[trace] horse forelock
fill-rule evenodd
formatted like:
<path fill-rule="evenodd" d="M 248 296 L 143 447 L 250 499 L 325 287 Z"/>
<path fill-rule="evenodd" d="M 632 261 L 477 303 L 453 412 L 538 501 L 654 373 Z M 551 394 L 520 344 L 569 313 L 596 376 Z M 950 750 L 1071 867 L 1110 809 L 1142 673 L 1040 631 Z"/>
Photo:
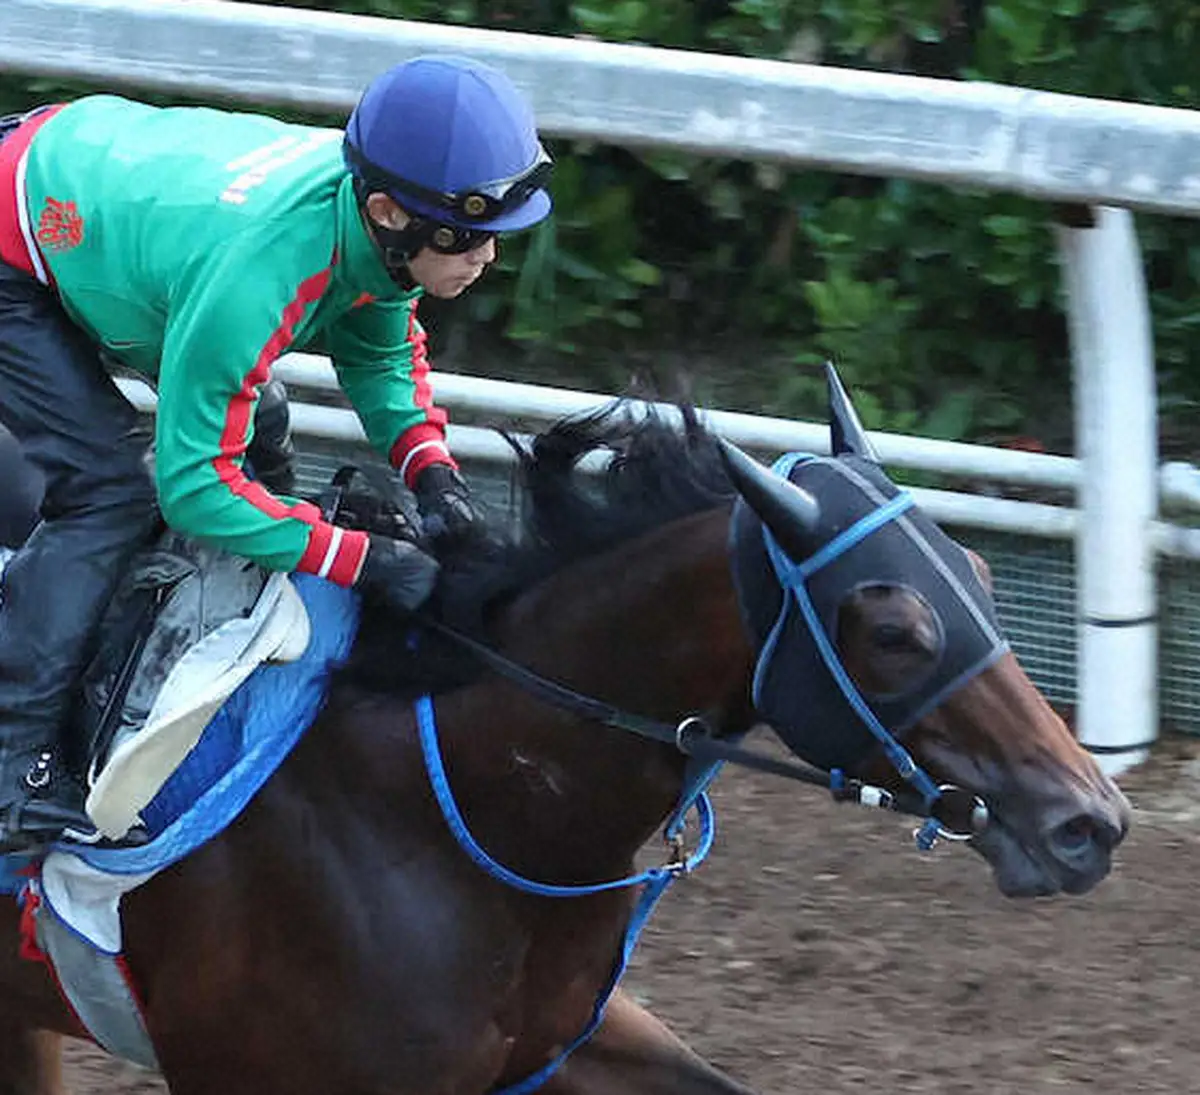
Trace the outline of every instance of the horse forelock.
<path fill-rule="evenodd" d="M 517 454 L 524 501 L 516 529 L 496 523 L 485 540 L 442 558 L 443 572 L 428 611 L 435 619 L 486 641 L 495 615 L 524 591 L 577 562 L 607 551 L 664 525 L 727 503 L 735 496 L 714 439 L 690 404 L 676 404 L 674 412 L 620 399 L 596 411 L 561 419 L 527 443 L 508 437 Z M 476 661 L 426 632 L 414 643 L 413 628 L 403 628 L 381 605 L 367 603 L 355 647 L 341 675 L 370 690 L 405 696 L 444 691 L 469 681 L 480 672 Z M 602 474 L 590 474 L 579 466 L 591 454 L 605 454 L 610 458 Z"/>

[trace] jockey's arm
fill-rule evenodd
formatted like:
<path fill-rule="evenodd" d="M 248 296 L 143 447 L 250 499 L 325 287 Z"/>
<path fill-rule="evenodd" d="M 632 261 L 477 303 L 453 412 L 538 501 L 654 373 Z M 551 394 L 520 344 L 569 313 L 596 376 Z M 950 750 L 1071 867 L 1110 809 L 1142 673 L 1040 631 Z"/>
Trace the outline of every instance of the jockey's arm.
<path fill-rule="evenodd" d="M 426 336 L 417 317 L 417 294 L 406 299 L 370 302 L 343 315 L 324 336 L 342 387 L 360 418 L 372 447 L 386 457 L 412 489 L 420 473 L 434 463 L 458 468 L 445 443 L 446 412 L 434 404 L 429 381 Z"/>
<path fill-rule="evenodd" d="M 159 401 L 156 425 L 156 477 L 162 515 L 170 526 L 272 569 L 318 574 L 345 586 L 354 583 L 366 554 L 367 535 L 332 527 L 312 504 L 272 494 L 243 474 L 242 463 L 253 429 L 255 402 L 275 360 L 288 349 L 305 318 L 328 284 L 330 270 L 317 268 L 289 269 L 311 264 L 302 253 L 294 263 L 275 256 L 264 262 L 261 238 L 248 245 L 226 247 L 221 255 L 189 267 L 174 288 L 159 374 Z"/>

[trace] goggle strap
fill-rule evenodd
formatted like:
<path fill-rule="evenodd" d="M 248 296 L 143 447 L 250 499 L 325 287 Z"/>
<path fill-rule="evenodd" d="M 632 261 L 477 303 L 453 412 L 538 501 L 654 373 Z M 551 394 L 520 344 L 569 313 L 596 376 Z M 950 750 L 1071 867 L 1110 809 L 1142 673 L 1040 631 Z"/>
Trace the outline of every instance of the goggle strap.
<path fill-rule="evenodd" d="M 552 170 L 552 162 L 544 153 L 526 175 L 515 177 L 508 191 L 500 198 L 476 192 L 452 195 L 426 187 L 395 175 L 368 160 L 348 138 L 343 142 L 346 155 L 365 188 L 391 193 L 395 192 L 426 202 L 447 212 L 470 219 L 487 220 L 504 214 L 524 204 L 532 194 L 547 181 Z M 472 207 L 472 203 L 478 204 L 478 212 Z"/>
<path fill-rule="evenodd" d="M 401 229 L 392 229 L 373 222 L 371 226 L 387 263 L 390 268 L 401 263 L 406 263 L 428 244 L 436 225 L 431 222 L 413 218 Z"/>
<path fill-rule="evenodd" d="M 480 246 L 495 233 L 441 224 L 434 220 L 410 214 L 410 221 L 401 229 L 392 229 L 376 224 L 372 226 L 389 268 L 397 267 L 410 259 L 427 246 L 440 253 L 447 254 L 461 254 Z M 439 243 L 436 238 L 438 233 L 443 231 L 453 233 L 454 239 L 453 244 Z"/>

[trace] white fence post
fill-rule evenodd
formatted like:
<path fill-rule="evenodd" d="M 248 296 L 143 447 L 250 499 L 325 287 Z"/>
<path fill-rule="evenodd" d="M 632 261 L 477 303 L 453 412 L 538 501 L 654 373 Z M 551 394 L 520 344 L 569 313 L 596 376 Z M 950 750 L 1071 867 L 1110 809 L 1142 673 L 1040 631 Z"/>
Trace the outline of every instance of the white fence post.
<path fill-rule="evenodd" d="M 1081 742 L 1093 751 L 1104 769 L 1114 775 L 1143 760 L 1157 733 L 1157 613 L 1153 527 L 1157 504 L 1156 476 L 1157 462 L 1155 370 L 1148 298 L 1132 215 L 1124 209 L 1096 208 L 1093 227 L 1058 229 L 1068 295 L 1075 396 L 1076 448 L 1083 465 L 1078 501 L 1082 515 L 1077 545 L 1079 665 L 1078 729 Z"/>

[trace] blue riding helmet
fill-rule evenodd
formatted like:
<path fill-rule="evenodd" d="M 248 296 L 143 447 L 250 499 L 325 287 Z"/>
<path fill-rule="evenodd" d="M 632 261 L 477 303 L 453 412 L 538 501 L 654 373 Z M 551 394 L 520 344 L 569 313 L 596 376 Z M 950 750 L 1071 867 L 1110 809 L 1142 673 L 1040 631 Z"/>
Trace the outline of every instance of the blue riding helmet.
<path fill-rule="evenodd" d="M 545 188 L 553 164 L 539 140 L 532 110 L 506 75 L 486 65 L 455 57 L 421 57 L 393 67 L 371 82 L 347 123 L 344 150 L 347 164 L 363 192 L 386 192 L 410 214 L 463 230 L 471 236 L 525 229 L 547 217 L 552 206 Z"/>

